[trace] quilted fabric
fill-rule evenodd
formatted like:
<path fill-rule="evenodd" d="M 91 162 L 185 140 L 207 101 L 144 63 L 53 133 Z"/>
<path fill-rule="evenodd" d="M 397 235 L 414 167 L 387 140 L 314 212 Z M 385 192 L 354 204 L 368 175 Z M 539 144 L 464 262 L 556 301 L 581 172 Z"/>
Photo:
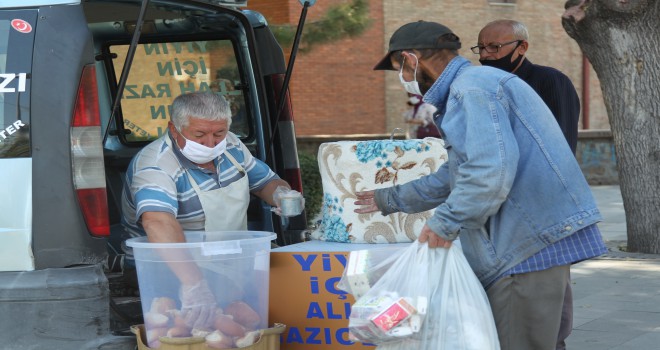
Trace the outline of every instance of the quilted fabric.
<path fill-rule="evenodd" d="M 396 213 L 384 216 L 379 213 L 361 214 L 354 213 L 356 192 L 387 187 L 405 183 L 436 171 L 448 158 L 441 139 L 432 138 L 406 140 L 341 141 L 320 144 L 318 158 L 324 195 L 319 227 L 311 234 L 313 238 L 328 241 L 350 243 L 393 243 L 415 241 L 427 218 L 431 216 L 432 210 L 414 214 Z"/>

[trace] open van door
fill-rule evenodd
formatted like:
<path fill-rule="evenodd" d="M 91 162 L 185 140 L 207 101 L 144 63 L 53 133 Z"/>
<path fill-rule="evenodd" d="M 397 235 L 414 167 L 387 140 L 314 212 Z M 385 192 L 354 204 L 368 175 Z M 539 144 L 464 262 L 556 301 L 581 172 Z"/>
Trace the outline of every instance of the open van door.
<path fill-rule="evenodd" d="M 284 85 L 286 70 L 282 51 L 261 14 L 241 9 L 242 1 L 222 0 L 3 0 L 0 4 L 0 195 L 0 314 L 13 316 L 0 318 L 0 349 L 134 349 L 134 335 L 118 336 L 114 333 L 122 323 L 110 309 L 111 297 L 121 293 L 109 279 L 113 269 L 113 256 L 121 238 L 121 189 L 128 162 L 142 147 L 163 133 L 173 98 L 188 91 L 214 91 L 231 99 L 235 119 L 232 127 L 256 158 L 263 160 L 298 191 L 302 192 L 290 101 Z M 280 245 L 299 242 L 306 227 L 303 216 L 286 222 L 271 213 L 268 205 L 255 198 L 249 207 L 249 229 L 277 232 Z M 126 60 L 139 22 L 133 60 Z M 281 95 L 286 104 L 279 119 L 275 115 Z"/>

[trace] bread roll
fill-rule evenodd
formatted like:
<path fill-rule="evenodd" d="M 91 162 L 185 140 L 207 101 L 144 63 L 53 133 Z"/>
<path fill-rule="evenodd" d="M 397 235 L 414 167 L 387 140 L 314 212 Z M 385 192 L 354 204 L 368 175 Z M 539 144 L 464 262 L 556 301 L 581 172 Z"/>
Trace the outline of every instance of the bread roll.
<path fill-rule="evenodd" d="M 220 314 L 216 314 L 214 325 L 217 330 L 229 336 L 234 337 L 240 337 L 244 336 L 246 331 L 244 327 L 240 324 L 234 321 L 232 316 L 228 315 Z"/>
<path fill-rule="evenodd" d="M 258 342 L 261 336 L 261 332 L 259 331 L 252 331 L 248 332 L 242 337 L 235 340 L 235 344 L 238 348 L 242 348 L 250 346 Z"/>
<path fill-rule="evenodd" d="M 230 336 L 226 335 L 221 332 L 216 330 L 205 337 L 205 339 L 207 346 L 217 349 L 226 349 L 233 348 L 233 340 Z"/>
<path fill-rule="evenodd" d="M 145 325 L 147 329 L 156 328 L 167 328 L 169 323 L 169 317 L 163 314 L 159 313 L 151 312 L 147 312 L 144 316 Z"/>
<path fill-rule="evenodd" d="M 247 304 L 241 301 L 234 301 L 225 308 L 224 312 L 225 314 L 233 316 L 234 320 L 250 330 L 256 329 L 261 321 L 259 314 Z"/>
<path fill-rule="evenodd" d="M 152 348 L 156 348 L 160 347 L 160 343 L 159 338 L 162 337 L 166 336 L 168 329 L 166 328 L 151 328 L 146 331 L 147 345 Z"/>

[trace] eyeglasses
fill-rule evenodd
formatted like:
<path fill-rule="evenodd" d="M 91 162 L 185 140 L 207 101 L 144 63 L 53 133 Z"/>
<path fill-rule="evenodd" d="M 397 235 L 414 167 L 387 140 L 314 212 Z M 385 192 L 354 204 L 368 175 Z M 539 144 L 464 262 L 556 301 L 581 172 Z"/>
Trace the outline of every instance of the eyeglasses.
<path fill-rule="evenodd" d="M 474 46 L 470 48 L 473 53 L 476 54 L 480 54 L 481 51 L 484 50 L 489 53 L 497 53 L 501 47 L 512 44 L 513 43 L 517 43 L 516 47 L 517 46 L 524 40 L 514 40 L 512 41 L 500 44 L 495 44 L 485 45 L 487 46 L 480 45 Z"/>

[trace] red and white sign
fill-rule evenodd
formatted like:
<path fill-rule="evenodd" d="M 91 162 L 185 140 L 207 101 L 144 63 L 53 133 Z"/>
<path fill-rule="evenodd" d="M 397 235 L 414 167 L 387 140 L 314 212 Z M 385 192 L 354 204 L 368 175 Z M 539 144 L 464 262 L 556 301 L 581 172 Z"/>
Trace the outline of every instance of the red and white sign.
<path fill-rule="evenodd" d="M 32 31 L 32 27 L 28 22 L 21 19 L 13 19 L 11 22 L 11 26 L 16 30 L 19 32 L 24 33 L 29 33 Z"/>

